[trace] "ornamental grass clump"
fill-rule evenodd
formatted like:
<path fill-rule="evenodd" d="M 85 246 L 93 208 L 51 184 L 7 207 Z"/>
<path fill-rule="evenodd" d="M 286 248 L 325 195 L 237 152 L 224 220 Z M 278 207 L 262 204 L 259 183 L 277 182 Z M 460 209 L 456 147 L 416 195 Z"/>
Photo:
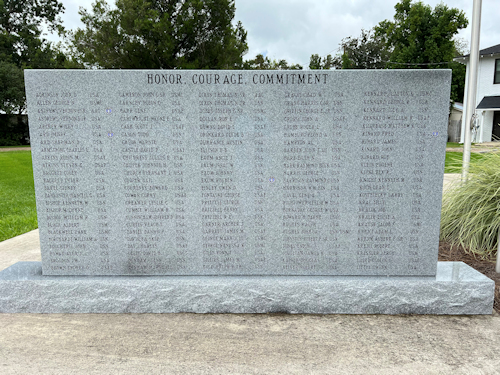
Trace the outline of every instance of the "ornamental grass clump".
<path fill-rule="evenodd" d="M 460 245 L 467 251 L 482 258 L 486 258 L 496 253 L 500 220 L 500 154 L 490 153 L 470 164 L 468 181 L 464 183 L 458 183 L 447 191 L 443 198 L 440 239 L 454 245 Z"/>

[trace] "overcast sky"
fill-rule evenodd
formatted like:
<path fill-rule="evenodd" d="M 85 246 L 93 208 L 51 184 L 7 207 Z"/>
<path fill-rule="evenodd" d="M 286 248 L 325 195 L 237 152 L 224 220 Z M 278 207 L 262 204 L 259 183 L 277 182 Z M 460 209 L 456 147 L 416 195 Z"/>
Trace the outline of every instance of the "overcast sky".
<path fill-rule="evenodd" d="M 244 59 L 251 59 L 260 53 L 273 59 L 285 59 L 290 63 L 298 63 L 307 68 L 311 54 L 325 56 L 329 53 L 335 55 L 342 37 L 358 36 L 362 28 L 370 29 L 382 20 L 393 19 L 396 0 L 235 0 L 236 8 L 235 21 L 241 21 L 248 34 L 249 51 Z M 482 7 L 480 49 L 486 48 L 500 43 L 500 8 L 498 0 L 482 0 Z M 67 10 L 62 16 L 65 28 L 72 29 L 83 27 L 78 12 L 80 6 L 90 10 L 92 0 L 61 0 Z M 454 0 L 445 2 L 449 7 L 455 7 L 464 10 L 469 21 L 469 27 L 459 33 L 459 37 L 466 39 L 470 45 L 470 25 L 472 17 L 472 0 Z M 442 1 L 434 0 L 422 1 L 434 7 Z M 108 0 L 109 4 L 114 4 L 114 0 Z M 55 40 L 52 36 L 49 40 Z"/>

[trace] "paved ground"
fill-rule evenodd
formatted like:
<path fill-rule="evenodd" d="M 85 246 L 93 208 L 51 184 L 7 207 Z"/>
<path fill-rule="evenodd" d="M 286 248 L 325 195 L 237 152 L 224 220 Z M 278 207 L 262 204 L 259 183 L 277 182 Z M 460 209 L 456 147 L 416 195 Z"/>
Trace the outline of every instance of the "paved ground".
<path fill-rule="evenodd" d="M 417 316 L 275 315 L 198 315 L 194 314 L 134 315 L 25 315 L 1 314 L 0 319 L 0 373 L 5 374 L 192 374 L 441 374 L 498 374 L 500 370 L 500 316 L 461 317 Z"/>
<path fill-rule="evenodd" d="M 479 153 L 496 152 L 500 151 L 500 142 L 483 142 L 485 143 L 480 143 L 472 144 L 471 147 L 471 152 L 475 153 Z M 447 146 L 446 151 L 450 151 L 463 152 L 463 144 L 459 147 L 452 148 L 448 147 Z"/>
<path fill-rule="evenodd" d="M 9 147 L 1 148 L 0 146 L 0 152 L 18 151 L 30 151 L 31 149 L 31 147 L 18 147 L 12 146 L 14 147 Z"/>
<path fill-rule="evenodd" d="M 500 316 L 496 314 L 485 316 L 358 316 L 336 315 L 180 314 L 0 314 L 0 374 L 86 374 L 354 374 L 500 374 Z M 20 260 L 40 260 L 38 230 L 0 243 L 0 270 Z M 458 176 L 449 176 L 446 186 Z"/>

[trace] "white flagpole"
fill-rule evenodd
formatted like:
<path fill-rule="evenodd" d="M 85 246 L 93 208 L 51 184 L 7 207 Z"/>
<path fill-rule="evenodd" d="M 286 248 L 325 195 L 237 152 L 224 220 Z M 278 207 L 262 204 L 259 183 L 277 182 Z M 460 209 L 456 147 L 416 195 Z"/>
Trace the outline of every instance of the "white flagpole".
<path fill-rule="evenodd" d="M 481 20 L 481 10 L 482 0 L 473 0 L 473 9 L 471 29 L 471 49 L 469 59 L 469 71 L 467 85 L 468 87 L 466 96 L 467 104 L 465 111 L 465 118 L 466 122 L 465 126 L 462 174 L 462 182 L 466 182 L 470 163 L 471 143 L 471 127 L 476 105 L 477 78 L 479 57 L 480 24 Z"/>
<path fill-rule="evenodd" d="M 470 162 L 471 146 L 471 128 L 475 114 L 477 83 L 477 78 L 479 59 L 480 24 L 481 20 L 481 12 L 482 0 L 473 0 L 473 11 L 471 29 L 471 50 L 469 58 L 469 68 L 467 98 L 467 105 L 465 109 L 465 116 L 466 122 L 464 138 L 463 162 L 462 171 L 462 181 L 464 184 L 467 180 Z M 497 240 L 498 240 L 497 256 L 495 272 L 500 273 L 500 228 L 499 228 Z"/>

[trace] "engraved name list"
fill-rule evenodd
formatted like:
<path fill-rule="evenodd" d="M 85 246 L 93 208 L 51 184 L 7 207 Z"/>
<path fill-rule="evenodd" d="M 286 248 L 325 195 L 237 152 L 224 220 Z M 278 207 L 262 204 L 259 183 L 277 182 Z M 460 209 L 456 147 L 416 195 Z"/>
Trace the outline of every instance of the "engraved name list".
<path fill-rule="evenodd" d="M 26 70 L 26 84 L 39 226 L 44 275 L 434 275 L 436 271 L 441 195 L 451 74 L 446 70 L 286 72 L 280 71 L 70 71 Z"/>

